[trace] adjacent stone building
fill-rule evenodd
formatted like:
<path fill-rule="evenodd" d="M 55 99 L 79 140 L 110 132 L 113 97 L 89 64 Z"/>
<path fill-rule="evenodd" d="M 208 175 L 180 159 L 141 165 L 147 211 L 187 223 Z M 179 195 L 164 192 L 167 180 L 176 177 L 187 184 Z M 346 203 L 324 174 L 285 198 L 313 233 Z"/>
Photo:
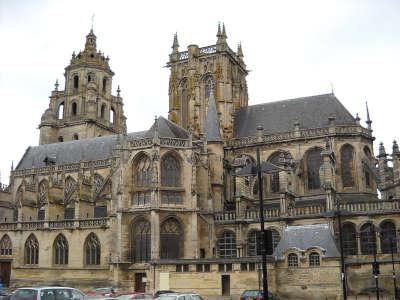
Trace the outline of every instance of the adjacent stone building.
<path fill-rule="evenodd" d="M 267 228 L 271 241 L 268 258 L 268 279 L 271 290 L 283 299 L 338 299 L 342 293 L 339 231 L 342 235 L 349 295 L 374 294 L 375 283 L 371 268 L 374 250 L 380 263 L 379 287 L 382 294 L 393 294 L 391 254 L 393 250 L 398 269 L 399 255 L 400 201 L 400 151 L 395 141 L 391 157 L 381 145 L 377 160 L 374 155 L 371 121 L 368 115 L 366 128 L 360 124 L 360 118 L 352 116 L 332 93 L 249 106 L 246 79 L 247 71 L 241 44 L 235 53 L 228 45 L 225 26 L 219 26 L 215 45 L 204 47 L 189 45 L 187 51 L 180 51 L 176 34 L 168 64 L 170 71 L 168 119 L 157 117 L 149 130 L 127 133 L 120 89 L 115 96 L 111 94 L 113 72 L 106 57 L 96 49 L 96 36 L 90 31 L 83 51 L 72 55 L 70 65 L 65 68 L 65 87 L 51 92 L 49 107 L 41 117 L 39 146 L 30 146 L 11 175 L 10 185 L 0 187 L 0 270 L 4 281 L 12 286 L 54 284 L 70 285 L 84 289 L 112 285 L 121 289 L 152 292 L 161 289 L 198 292 L 207 297 L 238 295 L 245 289 L 258 289 L 260 284 L 260 245 L 258 200 L 259 186 L 254 175 L 241 176 L 241 170 L 255 163 L 256 150 L 260 148 L 261 160 L 272 163 L 277 171 L 263 175 L 263 195 Z M 341 231 L 336 212 L 341 212 Z"/>

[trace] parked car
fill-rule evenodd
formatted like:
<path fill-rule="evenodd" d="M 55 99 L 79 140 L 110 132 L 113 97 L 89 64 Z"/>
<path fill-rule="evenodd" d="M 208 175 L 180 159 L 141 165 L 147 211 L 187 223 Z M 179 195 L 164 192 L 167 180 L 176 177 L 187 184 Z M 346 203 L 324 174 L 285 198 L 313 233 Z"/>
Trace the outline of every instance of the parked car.
<path fill-rule="evenodd" d="M 98 288 L 88 292 L 85 294 L 89 297 L 101 296 L 106 297 L 113 297 L 115 296 L 115 292 L 113 287 L 106 287 L 104 288 Z"/>
<path fill-rule="evenodd" d="M 53 286 L 49 287 L 29 287 L 19 288 L 14 291 L 8 300 L 85 300 L 85 296 L 83 292 L 77 289 L 66 287 L 60 287 Z"/>
<path fill-rule="evenodd" d="M 119 295 L 121 296 L 116 297 L 116 299 L 121 300 L 125 300 L 142 299 L 153 299 L 153 296 L 150 294 L 143 293 L 139 292 L 134 292 L 134 293 Z"/>
<path fill-rule="evenodd" d="M 199 294 L 193 293 L 164 293 L 166 294 L 162 294 L 156 299 L 163 300 L 203 300 L 203 299 Z"/>
<path fill-rule="evenodd" d="M 0 300 L 8 300 L 11 294 L 10 294 L 3 290 L 0 290 Z"/>
<path fill-rule="evenodd" d="M 239 300 L 263 300 L 263 291 L 261 290 L 245 290 L 241 295 Z M 268 299 L 269 300 L 275 300 L 277 299 L 275 295 L 269 292 Z"/>
<path fill-rule="evenodd" d="M 160 290 L 158 291 L 154 294 L 154 298 L 158 298 L 160 295 L 170 293 L 175 293 L 175 291 L 169 290 Z"/>

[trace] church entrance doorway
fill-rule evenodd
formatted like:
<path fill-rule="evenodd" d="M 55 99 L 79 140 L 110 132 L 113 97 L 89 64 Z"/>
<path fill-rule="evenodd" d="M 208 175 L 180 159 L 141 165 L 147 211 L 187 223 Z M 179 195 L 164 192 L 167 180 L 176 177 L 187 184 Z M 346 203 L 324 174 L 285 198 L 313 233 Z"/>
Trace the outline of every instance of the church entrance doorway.
<path fill-rule="evenodd" d="M 1 282 L 2 282 L 4 286 L 9 287 L 11 274 L 11 261 L 0 261 L 0 274 Z"/>
<path fill-rule="evenodd" d="M 135 273 L 135 292 L 145 292 L 147 279 L 146 274 L 147 273 Z"/>
<path fill-rule="evenodd" d="M 222 296 L 230 296 L 230 275 L 221 275 L 221 280 L 222 292 Z"/>

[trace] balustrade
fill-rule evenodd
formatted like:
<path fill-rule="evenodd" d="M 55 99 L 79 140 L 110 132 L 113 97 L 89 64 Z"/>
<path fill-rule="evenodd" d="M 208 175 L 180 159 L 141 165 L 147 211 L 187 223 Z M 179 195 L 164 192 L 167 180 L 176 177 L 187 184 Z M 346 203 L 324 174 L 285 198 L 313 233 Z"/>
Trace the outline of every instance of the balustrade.
<path fill-rule="evenodd" d="M 17 230 L 21 229 L 24 230 L 33 230 L 56 229 L 63 229 L 86 228 L 100 228 L 108 226 L 108 218 L 92 218 L 90 219 L 74 219 L 52 220 L 31 221 L 15 222 L 10 222 L 0 223 L 0 231 L 4 231 Z"/>

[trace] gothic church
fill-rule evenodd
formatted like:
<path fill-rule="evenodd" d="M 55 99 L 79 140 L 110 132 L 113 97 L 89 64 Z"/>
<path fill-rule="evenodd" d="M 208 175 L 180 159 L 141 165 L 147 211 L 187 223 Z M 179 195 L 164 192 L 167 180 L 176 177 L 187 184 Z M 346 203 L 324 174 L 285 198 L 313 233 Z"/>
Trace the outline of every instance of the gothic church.
<path fill-rule="evenodd" d="M 30 146 L 10 175 L 10 185 L 0 185 L 0 275 L 8 286 L 63 284 L 87 290 L 95 287 L 114 286 L 120 290 L 153 292 L 162 289 L 197 292 L 209 299 L 219 296 L 239 296 L 244 289 L 258 289 L 260 282 L 259 187 L 255 175 L 240 175 L 240 171 L 255 162 L 257 148 L 261 151 L 261 160 L 276 165 L 277 171 L 263 174 L 263 200 L 267 231 L 272 238 L 268 258 L 268 280 L 271 291 L 282 299 L 339 299 L 342 292 L 341 247 L 343 251 L 348 296 L 374 295 L 375 281 L 370 265 L 375 252 L 380 265 L 379 288 L 382 295 L 394 295 L 391 255 L 399 262 L 400 198 L 400 150 L 395 141 L 390 155 L 381 144 L 378 155 L 374 156 L 372 122 L 369 117 L 363 127 L 358 116 L 353 116 L 332 93 L 254 105 L 249 105 L 246 80 L 247 70 L 241 45 L 234 51 L 228 46 L 225 26 L 218 26 L 216 44 L 204 47 L 189 45 L 186 51 L 180 51 L 176 34 L 167 65 L 170 69 L 168 118 L 157 117 L 149 130 L 128 133 L 120 90 L 112 94 L 113 75 L 108 58 L 97 50 L 96 37 L 92 30 L 87 36 L 84 50 L 73 55 L 65 71 L 65 88 L 59 89 L 58 82 L 51 93 L 49 107 L 41 116 L 39 146 Z M 340 210 L 341 222 L 336 218 Z M 339 231 L 343 239 L 340 246 Z"/>

